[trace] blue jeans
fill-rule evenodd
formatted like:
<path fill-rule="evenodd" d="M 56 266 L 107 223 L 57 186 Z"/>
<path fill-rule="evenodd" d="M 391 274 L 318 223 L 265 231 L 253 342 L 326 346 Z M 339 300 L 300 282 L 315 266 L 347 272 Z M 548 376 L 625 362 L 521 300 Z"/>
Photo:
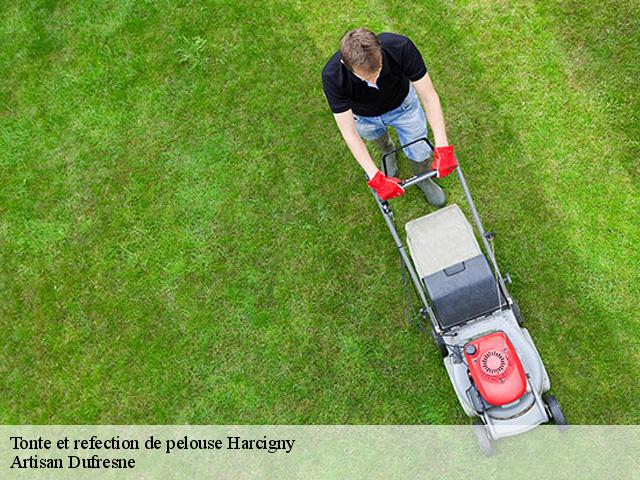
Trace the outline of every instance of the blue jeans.
<path fill-rule="evenodd" d="M 427 136 L 427 126 L 426 117 L 414 87 L 411 84 L 409 92 L 400 106 L 379 116 L 366 116 L 354 115 L 357 131 L 364 140 L 375 140 L 385 134 L 389 125 L 396 129 L 400 143 L 403 145 Z M 427 160 L 431 155 L 432 151 L 426 142 L 419 142 L 402 150 L 411 161 L 420 162 Z"/>

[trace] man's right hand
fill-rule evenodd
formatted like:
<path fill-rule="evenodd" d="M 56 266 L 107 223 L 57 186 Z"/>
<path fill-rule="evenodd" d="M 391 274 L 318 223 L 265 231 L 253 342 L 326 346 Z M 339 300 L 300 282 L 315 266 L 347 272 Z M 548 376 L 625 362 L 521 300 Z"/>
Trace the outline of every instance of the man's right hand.
<path fill-rule="evenodd" d="M 368 181 L 368 185 L 375 190 L 379 198 L 383 201 L 403 195 L 405 191 L 403 187 L 398 184 L 402 181 L 395 177 L 389 177 L 385 175 L 380 171 L 378 171 L 371 180 Z"/>

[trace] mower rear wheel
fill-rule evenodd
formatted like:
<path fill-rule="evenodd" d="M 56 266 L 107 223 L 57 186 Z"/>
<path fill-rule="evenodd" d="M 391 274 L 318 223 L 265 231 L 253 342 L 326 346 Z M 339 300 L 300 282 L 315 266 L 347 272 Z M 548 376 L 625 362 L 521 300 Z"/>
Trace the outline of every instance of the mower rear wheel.
<path fill-rule="evenodd" d="M 485 456 L 488 457 L 492 456 L 494 452 L 493 442 L 489 434 L 487 426 L 484 423 L 480 418 L 475 418 L 474 421 L 473 428 L 480 448 Z"/>
<path fill-rule="evenodd" d="M 433 337 L 439 351 L 443 358 L 447 357 L 449 354 L 449 352 L 445 342 L 444 342 L 443 338 L 436 334 L 434 334 Z"/>
<path fill-rule="evenodd" d="M 524 324 L 524 319 L 522 316 L 521 312 L 517 303 L 515 300 L 512 300 L 512 311 L 517 321 L 518 325 L 522 327 Z"/>
<path fill-rule="evenodd" d="M 548 408 L 553 421 L 557 426 L 559 431 L 563 432 L 567 430 L 569 424 L 566 419 L 563 412 L 560 407 L 556 397 L 553 395 L 546 395 L 542 397 Z"/>

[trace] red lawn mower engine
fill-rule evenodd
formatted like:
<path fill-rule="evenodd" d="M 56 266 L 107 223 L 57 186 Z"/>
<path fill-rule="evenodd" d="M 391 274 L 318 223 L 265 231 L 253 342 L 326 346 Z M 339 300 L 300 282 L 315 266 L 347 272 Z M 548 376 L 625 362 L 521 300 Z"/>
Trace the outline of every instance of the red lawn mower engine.
<path fill-rule="evenodd" d="M 513 346 L 505 334 L 500 331 L 477 338 L 465 345 L 464 350 L 470 374 L 477 389 L 485 401 L 494 406 L 506 405 L 519 399 L 526 391 L 526 377 L 520 360 Z"/>

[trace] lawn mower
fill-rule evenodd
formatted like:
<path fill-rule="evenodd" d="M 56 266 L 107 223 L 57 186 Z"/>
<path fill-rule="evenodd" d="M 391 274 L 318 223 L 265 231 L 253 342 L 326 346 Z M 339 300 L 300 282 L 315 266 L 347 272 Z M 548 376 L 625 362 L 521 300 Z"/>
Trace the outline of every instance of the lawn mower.
<path fill-rule="evenodd" d="M 506 289 L 511 277 L 501 274 L 493 249 L 494 234 L 485 231 L 458 161 L 447 170 L 456 172 L 484 249 L 480 247 L 471 225 L 458 205 L 453 204 L 408 222 L 405 226 L 408 255 L 394 224 L 393 214 L 388 201 L 382 201 L 372 188 L 373 195 L 398 249 L 405 278 L 407 272 L 420 302 L 418 323 L 434 340 L 444 359 L 444 364 L 464 413 L 475 419 L 474 428 L 479 444 L 485 455 L 491 455 L 496 440 L 528 431 L 542 423 L 553 422 L 563 430 L 567 422 L 555 396 L 545 394 L 550 390 L 550 381 L 540 356 L 527 329 L 523 327 L 523 319 L 517 304 Z M 399 183 L 404 189 L 443 173 L 436 167 Z M 432 143 L 425 137 L 383 155 L 383 170 L 386 171 L 386 157 L 417 142 L 424 141 L 434 150 Z"/>

